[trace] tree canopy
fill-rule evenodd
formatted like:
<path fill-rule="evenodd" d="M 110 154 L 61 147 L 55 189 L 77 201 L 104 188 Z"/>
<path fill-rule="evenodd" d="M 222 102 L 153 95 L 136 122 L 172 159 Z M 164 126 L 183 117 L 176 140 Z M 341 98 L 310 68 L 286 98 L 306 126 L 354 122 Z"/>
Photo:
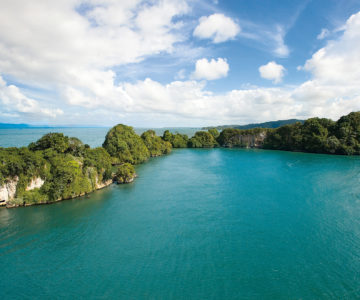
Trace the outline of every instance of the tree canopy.
<path fill-rule="evenodd" d="M 172 144 L 168 141 L 164 141 L 161 137 L 157 136 L 154 130 L 148 130 L 141 135 L 142 140 L 143 140 L 145 145 L 148 149 L 151 157 L 159 156 L 165 154 L 167 154 L 171 152 Z"/>
<path fill-rule="evenodd" d="M 150 153 L 143 140 L 137 135 L 132 127 L 121 124 L 118 124 L 109 130 L 106 136 L 104 141 L 103 146 L 108 153 L 114 158 L 115 158 L 114 162 L 119 164 L 127 162 L 133 164 L 137 164 L 141 163 L 145 161 L 150 157 Z"/>

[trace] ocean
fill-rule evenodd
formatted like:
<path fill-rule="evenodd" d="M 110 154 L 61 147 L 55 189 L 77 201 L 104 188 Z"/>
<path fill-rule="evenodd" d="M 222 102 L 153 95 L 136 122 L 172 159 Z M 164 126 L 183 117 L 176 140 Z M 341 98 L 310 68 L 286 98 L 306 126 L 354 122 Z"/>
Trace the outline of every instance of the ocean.
<path fill-rule="evenodd" d="M 86 196 L 53 204 L 12 209 L 0 208 L 0 299 L 253 299 L 355 299 L 360 297 L 360 158 L 275 151 L 236 149 L 179 149 L 166 156 L 154 158 L 136 168 L 139 176 L 131 185 L 114 185 Z M 36 134 L 16 129 L 8 135 L 1 131 L 1 146 L 22 146 L 34 140 Z M 100 146 L 107 130 L 98 128 L 81 133 L 76 129 L 62 130 L 67 134 L 77 136 L 93 146 Z"/>

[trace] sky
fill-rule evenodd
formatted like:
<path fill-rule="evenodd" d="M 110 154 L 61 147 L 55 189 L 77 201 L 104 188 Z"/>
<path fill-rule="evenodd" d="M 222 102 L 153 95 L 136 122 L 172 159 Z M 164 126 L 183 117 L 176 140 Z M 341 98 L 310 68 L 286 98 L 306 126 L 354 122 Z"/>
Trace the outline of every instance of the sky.
<path fill-rule="evenodd" d="M 120 123 L 138 127 L 192 127 L 231 124 L 242 124 L 294 118 L 326 117 L 335 120 L 352 111 L 360 111 L 360 0 L 226 0 L 64 0 L 60 1 L 38 0 L 0 0 L 0 123 L 25 123 L 39 125 L 81 125 L 110 126 Z"/>

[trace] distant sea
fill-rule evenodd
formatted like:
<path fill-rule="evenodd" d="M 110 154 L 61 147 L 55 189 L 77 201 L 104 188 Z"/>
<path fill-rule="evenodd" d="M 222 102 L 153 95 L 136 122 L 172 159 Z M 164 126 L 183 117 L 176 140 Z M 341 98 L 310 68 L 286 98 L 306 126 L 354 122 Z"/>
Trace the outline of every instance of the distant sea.
<path fill-rule="evenodd" d="M 179 149 L 166 156 L 154 158 L 136 168 L 139 177 L 129 185 L 114 185 L 86 196 L 49 205 L 16 208 L 12 209 L 0 208 L 0 299 L 174 299 L 178 300 L 221 299 L 227 300 L 250 299 L 360 299 L 360 158 L 275 151 L 218 148 L 214 149 Z M 2 145 L 21 146 L 35 140 L 50 130 L 32 129 L 2 132 Z M 107 128 L 71 129 L 58 129 L 69 136 L 77 136 L 93 146 L 101 145 Z"/>
<path fill-rule="evenodd" d="M 29 143 L 34 142 L 40 138 L 45 134 L 51 132 L 60 132 L 70 137 L 76 137 L 85 143 L 90 145 L 92 147 L 97 147 L 101 146 L 105 139 L 106 134 L 110 128 L 91 127 L 87 128 L 69 127 L 50 127 L 48 128 L 18 128 L 0 129 L 0 147 L 16 147 L 27 146 Z M 165 130 L 167 129 L 174 133 L 178 132 L 182 134 L 187 134 L 190 138 L 197 131 L 201 129 L 197 128 L 182 128 L 154 128 L 157 135 L 162 135 Z M 153 128 L 134 128 L 137 134 L 141 134 L 145 131 Z"/>

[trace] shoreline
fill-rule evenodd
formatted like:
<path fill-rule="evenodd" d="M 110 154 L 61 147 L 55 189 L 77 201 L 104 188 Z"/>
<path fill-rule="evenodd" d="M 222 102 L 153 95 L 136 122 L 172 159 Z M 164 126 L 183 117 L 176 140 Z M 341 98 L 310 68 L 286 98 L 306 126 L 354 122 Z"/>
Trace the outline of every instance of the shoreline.
<path fill-rule="evenodd" d="M 55 200 L 50 202 L 31 203 L 26 203 L 21 205 L 15 204 L 10 204 L 6 203 L 6 204 L 1 206 L 0 208 L 5 208 L 10 209 L 8 208 L 26 207 L 40 205 L 45 205 L 52 204 L 63 201 L 68 200 L 74 199 L 88 195 L 94 192 L 108 187 L 112 184 L 117 183 L 113 180 L 112 180 L 106 183 L 100 187 L 97 188 L 92 191 L 86 193 L 82 193 L 78 195 L 67 198 L 63 198 Z"/>

